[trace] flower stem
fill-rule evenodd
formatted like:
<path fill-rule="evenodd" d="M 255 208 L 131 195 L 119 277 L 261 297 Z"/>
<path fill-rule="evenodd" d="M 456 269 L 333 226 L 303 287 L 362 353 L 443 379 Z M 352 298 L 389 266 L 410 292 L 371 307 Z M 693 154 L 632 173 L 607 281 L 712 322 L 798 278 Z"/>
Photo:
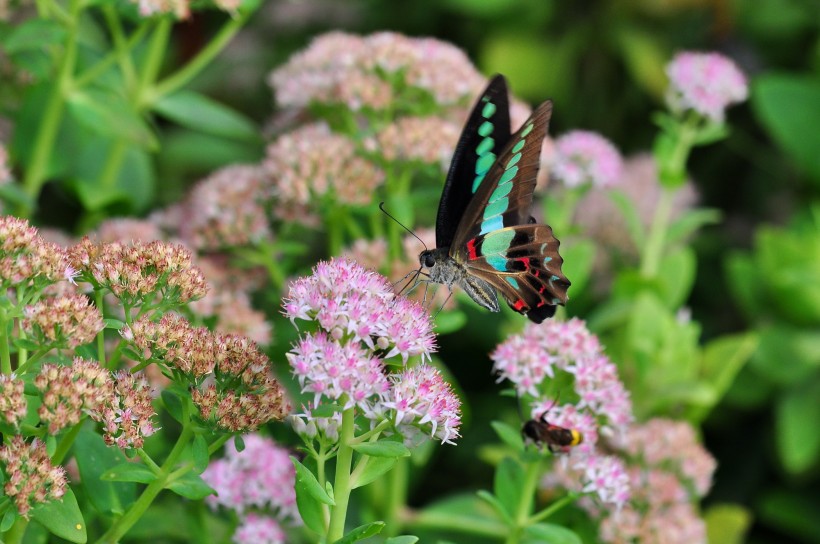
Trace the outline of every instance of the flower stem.
<path fill-rule="evenodd" d="M 97 348 L 98 362 L 102 368 L 106 368 L 106 362 L 104 338 L 105 328 L 104 328 L 97 333 Z M 102 289 L 94 289 L 94 298 L 95 304 L 104 319 L 104 295 Z"/>
<path fill-rule="evenodd" d="M 180 477 L 179 471 L 174 472 L 172 469 L 194 435 L 190 424 L 185 424 L 176 443 L 161 468 L 161 475 L 146 487 L 138 499 L 131 506 L 122 517 L 118 518 L 106 532 L 97 542 L 111 544 L 119 542 L 132 526 L 140 519 L 172 477 L 176 479 Z M 183 421 L 187 420 L 189 416 L 187 406 L 183 404 Z"/>
<path fill-rule="evenodd" d="M 10 375 L 12 372 L 10 356 L 10 348 L 9 346 L 10 338 L 8 334 L 9 324 L 6 311 L 4 308 L 0 308 L 0 372 L 5 375 Z"/>
<path fill-rule="evenodd" d="M 661 195 L 653 217 L 648 238 L 642 252 L 640 272 L 641 276 L 646 279 L 652 279 L 657 275 L 660 264 L 662 258 L 667 229 L 671 214 L 673 200 L 675 193 L 671 190 L 665 187 L 661 187 Z"/>
<path fill-rule="evenodd" d="M 54 454 L 50 460 L 55 464 L 60 464 L 65 458 L 79 433 L 82 427 L 83 423 L 81 422 L 70 428 L 66 434 L 61 439 Z"/>
<path fill-rule="evenodd" d="M 387 497 L 387 505 L 385 511 L 385 519 L 386 525 L 385 532 L 385 536 L 396 536 L 401 528 L 398 520 L 401 510 L 407 502 L 408 464 L 408 458 L 399 458 L 396 463 L 389 476 L 388 492 Z"/>
<path fill-rule="evenodd" d="M 23 179 L 23 189 L 29 199 L 16 214 L 22 217 L 28 217 L 33 211 L 35 203 L 46 177 L 51 155 L 61 122 L 66 98 L 72 85 L 72 77 L 75 66 L 77 54 L 78 24 L 79 16 L 84 4 L 81 0 L 72 0 L 70 4 L 70 20 L 67 25 L 67 34 L 62 57 L 58 63 L 59 69 L 56 80 L 51 90 L 34 143 L 33 151 L 29 165 Z"/>
<path fill-rule="evenodd" d="M 351 490 L 351 473 L 353 453 L 351 442 L 354 437 L 354 414 L 355 408 L 351 408 L 342 412 L 342 421 L 340 429 L 339 445 L 336 463 L 336 471 L 334 485 L 334 493 L 335 505 L 332 509 L 326 542 L 334 542 L 344 536 L 345 523 Z"/>
<path fill-rule="evenodd" d="M 529 523 L 534 524 L 538 523 L 548 518 L 561 509 L 575 501 L 578 497 L 578 495 L 574 493 L 569 493 L 569 494 L 555 502 L 540 512 L 530 518 Z"/>

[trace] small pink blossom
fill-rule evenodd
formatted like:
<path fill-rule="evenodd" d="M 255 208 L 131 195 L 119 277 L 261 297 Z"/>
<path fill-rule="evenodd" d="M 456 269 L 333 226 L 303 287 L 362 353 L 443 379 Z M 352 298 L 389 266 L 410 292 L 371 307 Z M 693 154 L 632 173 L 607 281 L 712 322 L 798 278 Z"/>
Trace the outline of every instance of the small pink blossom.
<path fill-rule="evenodd" d="M 252 513 L 244 517 L 233 535 L 232 540 L 235 544 L 285 544 L 287 541 L 287 537 L 277 521 L 273 518 Z"/>
<path fill-rule="evenodd" d="M 744 101 L 748 95 L 748 85 L 744 75 L 732 60 L 718 53 L 681 52 L 677 54 L 667 66 L 666 71 L 670 81 L 670 86 L 667 96 L 668 103 L 673 110 L 679 111 L 692 110 L 715 122 L 723 122 L 726 108 L 730 105 Z"/>
<path fill-rule="evenodd" d="M 601 188 L 611 187 L 617 184 L 621 177 L 623 166 L 623 161 L 619 152 L 611 142 L 595 132 L 576 130 L 567 133 L 555 140 L 555 148 L 553 154 L 548 160 L 551 174 L 558 180 L 568 187 L 576 187 L 588 183 Z"/>
<path fill-rule="evenodd" d="M 430 425 L 430 435 L 452 444 L 459 435 L 461 402 L 435 367 L 424 364 L 417 367 L 408 369 L 397 375 L 392 376 L 392 387 L 385 397 L 384 406 L 393 410 L 396 425 L 402 427 L 411 425 L 422 426 Z"/>
<path fill-rule="evenodd" d="M 241 514 L 250 509 L 264 509 L 275 514 L 281 519 L 296 523 L 300 520 L 297 508 L 294 488 L 295 480 L 295 470 L 289 456 L 290 452 L 270 439 L 257 434 L 244 435 L 245 449 L 241 452 L 236 450 L 233 441 L 229 442 L 225 449 L 226 454 L 224 458 L 212 462 L 201 476 L 218 494 L 209 496 L 205 501 L 214 509 L 221 506 L 231 509 Z"/>

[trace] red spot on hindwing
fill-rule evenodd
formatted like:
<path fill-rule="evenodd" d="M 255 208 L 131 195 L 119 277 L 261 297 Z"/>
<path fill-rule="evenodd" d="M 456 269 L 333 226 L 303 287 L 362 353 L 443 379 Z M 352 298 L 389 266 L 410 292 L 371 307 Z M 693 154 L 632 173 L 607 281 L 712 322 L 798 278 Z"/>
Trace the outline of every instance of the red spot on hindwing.
<path fill-rule="evenodd" d="M 525 306 L 526 305 L 523 299 L 518 299 L 512 306 L 516 311 L 521 312 L 521 311 Z"/>
<path fill-rule="evenodd" d="M 475 245 L 475 237 L 467 242 L 468 256 L 469 260 L 474 260 L 478 258 L 477 251 Z"/>

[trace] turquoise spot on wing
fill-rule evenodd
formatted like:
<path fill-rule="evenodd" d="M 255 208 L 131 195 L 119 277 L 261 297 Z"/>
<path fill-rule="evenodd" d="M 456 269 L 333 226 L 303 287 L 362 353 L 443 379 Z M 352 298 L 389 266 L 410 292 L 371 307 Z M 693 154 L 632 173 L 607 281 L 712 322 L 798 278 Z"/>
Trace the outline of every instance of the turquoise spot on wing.
<path fill-rule="evenodd" d="M 533 123 L 531 123 L 522 131 L 521 136 L 522 138 L 526 137 L 533 129 L 534 127 Z"/>
<path fill-rule="evenodd" d="M 489 219 L 495 216 L 498 216 L 506 211 L 508 207 L 509 203 L 508 198 L 502 198 L 494 202 L 490 202 L 485 209 L 483 216 L 485 220 Z"/>
<path fill-rule="evenodd" d="M 501 216 L 497 215 L 488 219 L 486 219 L 482 222 L 481 227 L 480 234 L 486 234 L 503 228 L 503 221 Z"/>
<path fill-rule="evenodd" d="M 549 256 L 548 256 L 543 259 L 543 261 L 545 266 L 548 266 L 548 262 L 549 264 L 551 262 L 553 258 Z"/>
<path fill-rule="evenodd" d="M 519 288 L 518 283 L 516 279 L 509 276 L 505 278 L 506 280 L 514 289 L 518 290 Z"/>
<path fill-rule="evenodd" d="M 518 166 L 513 166 L 504 172 L 499 181 L 500 184 L 509 183 L 514 179 L 517 174 L 518 170 Z"/>
<path fill-rule="evenodd" d="M 472 188 L 472 193 L 475 193 L 480 185 L 484 178 L 484 174 L 482 174 L 475 177 Z"/>
<path fill-rule="evenodd" d="M 476 148 L 476 154 L 480 156 L 491 152 L 494 146 L 494 138 L 488 137 L 482 140 Z"/>
<path fill-rule="evenodd" d="M 521 138 L 515 145 L 512 149 L 513 154 L 514 153 L 519 153 L 523 148 L 525 144 L 525 140 Z"/>
<path fill-rule="evenodd" d="M 485 118 L 489 118 L 494 114 L 496 110 L 496 106 L 491 102 L 487 102 L 483 108 L 482 111 L 482 116 Z"/>
<path fill-rule="evenodd" d="M 501 183 L 495 190 L 491 195 L 489 201 L 491 203 L 501 199 L 507 196 L 510 192 L 513 186 L 512 183 Z"/>
<path fill-rule="evenodd" d="M 522 156 L 522 154 L 520 153 L 516 153 L 508 162 L 504 168 L 509 169 L 514 166 L 518 163 Z"/>
<path fill-rule="evenodd" d="M 499 230 L 484 237 L 481 247 L 482 255 L 486 256 L 493 255 L 505 255 L 510 246 L 510 243 L 515 236 L 515 231 L 511 229 Z"/>
<path fill-rule="evenodd" d="M 492 153 L 488 153 L 480 156 L 477 161 L 475 169 L 477 175 L 484 175 L 491 167 L 495 161 L 496 156 Z"/>
<path fill-rule="evenodd" d="M 479 126 L 478 131 L 479 135 L 486 137 L 492 133 L 494 129 L 494 125 L 489 121 L 485 121 Z"/>
<path fill-rule="evenodd" d="M 498 271 L 506 271 L 506 259 L 502 256 L 496 255 L 486 257 L 487 262 L 494 268 Z"/>

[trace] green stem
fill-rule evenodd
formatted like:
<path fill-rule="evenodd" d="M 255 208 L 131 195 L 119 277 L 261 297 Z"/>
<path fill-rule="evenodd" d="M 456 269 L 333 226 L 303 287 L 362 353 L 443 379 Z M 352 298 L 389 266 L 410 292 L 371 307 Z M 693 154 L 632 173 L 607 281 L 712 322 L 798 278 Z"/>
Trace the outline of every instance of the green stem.
<path fill-rule="evenodd" d="M 174 92 L 188 83 L 201 71 L 223 50 L 252 14 L 253 10 L 245 9 L 235 18 L 230 19 L 209 42 L 206 47 L 185 66 L 155 86 L 152 94 L 142 97 L 148 101 L 142 103 L 149 107 L 157 100 L 164 96 Z"/>
<path fill-rule="evenodd" d="M 97 335 L 97 341 L 98 361 L 101 367 L 106 368 L 105 343 L 104 335 L 105 331 L 104 327 Z M 94 292 L 94 300 L 97 307 L 103 317 L 104 317 L 104 292 L 100 289 L 96 289 Z"/>
<path fill-rule="evenodd" d="M 500 539 L 507 537 L 509 530 L 508 526 L 488 516 L 482 519 L 471 516 L 460 516 L 451 512 L 424 511 L 416 515 L 411 516 L 406 524 L 416 529 L 441 529 L 460 533 Z"/>
<path fill-rule="evenodd" d="M 399 516 L 407 501 L 408 488 L 409 458 L 399 458 L 396 464 L 389 475 L 387 501 L 384 518 L 386 523 L 385 536 L 396 536 L 401 528 L 398 522 Z"/>
<path fill-rule="evenodd" d="M 4 375 L 10 375 L 12 371 L 10 355 L 10 336 L 8 335 L 9 325 L 6 309 L 0 307 L 0 372 Z"/>
<path fill-rule="evenodd" d="M 558 511 L 568 505 L 574 502 L 578 497 L 578 495 L 574 493 L 570 493 L 552 504 L 551 505 L 529 519 L 529 524 L 532 525 L 540 522 L 550 517 Z"/>
<path fill-rule="evenodd" d="M 52 88 L 44 110 L 41 122 L 36 136 L 29 166 L 23 178 L 23 190 L 29 198 L 17 215 L 28 217 L 31 213 L 46 177 L 48 166 L 61 122 L 64 109 L 65 99 L 70 92 L 72 85 L 72 76 L 75 66 L 77 53 L 78 21 L 79 15 L 84 3 L 80 0 L 71 0 L 70 9 L 70 19 L 67 25 L 67 34 L 62 57 L 58 63 L 59 67 L 56 82 Z"/>
<path fill-rule="evenodd" d="M 114 51 L 109 56 L 111 60 L 109 64 L 116 60 L 122 73 L 125 82 L 126 88 L 131 89 L 136 81 L 136 71 L 130 53 L 131 47 L 137 42 L 134 38 L 141 38 L 151 24 L 147 22 L 143 22 L 130 40 L 126 40 L 119 15 L 115 6 L 111 3 L 103 3 L 102 8 L 104 17 L 108 26 L 112 39 L 114 47 Z M 102 73 L 108 57 L 93 68 L 94 73 Z M 83 76 L 88 76 L 90 70 Z"/>
<path fill-rule="evenodd" d="M 343 412 L 340 430 L 339 445 L 336 462 L 336 471 L 334 485 L 334 494 L 335 504 L 332 509 L 326 542 L 334 542 L 344 536 L 345 523 L 351 490 L 351 473 L 353 450 L 350 445 L 354 437 L 354 407 Z"/>
<path fill-rule="evenodd" d="M 664 244 L 667 230 L 672 210 L 672 206 L 675 192 L 662 186 L 660 198 L 653 217 L 648 238 L 642 252 L 640 271 L 641 276 L 646 279 L 653 279 L 657 274 L 663 254 Z"/>
<path fill-rule="evenodd" d="M 128 531 L 144 514 L 159 494 L 166 486 L 172 478 L 179 478 L 179 471 L 173 471 L 172 469 L 190 441 L 193 434 L 190 424 L 185 424 L 179 437 L 174 447 L 161 467 L 161 475 L 146 487 L 138 499 L 131 506 L 122 517 L 118 518 L 106 532 L 97 542 L 101 543 L 112 544 L 118 543 Z M 188 407 L 184 404 L 183 413 L 183 421 L 188 421 Z"/>
<path fill-rule="evenodd" d="M 142 24 L 128 39 L 124 45 L 110 52 L 95 64 L 86 70 L 75 78 L 75 88 L 81 88 L 95 80 L 104 73 L 116 62 L 120 64 L 120 69 L 124 72 L 124 76 L 127 88 L 130 88 L 136 80 L 136 74 L 125 76 L 125 71 L 134 71 L 133 63 L 131 59 L 130 55 L 133 50 L 142 40 L 152 25 L 150 24 Z M 109 5 L 105 4 L 103 9 L 109 9 Z"/>
<path fill-rule="evenodd" d="M 69 428 L 67 433 L 64 434 L 60 441 L 54 454 L 51 459 L 54 464 L 60 464 L 65 458 L 81 430 L 83 423 L 81 422 Z"/>
<path fill-rule="evenodd" d="M 116 183 L 118 175 L 122 166 L 129 143 L 119 138 L 112 143 L 105 162 L 99 176 L 97 183 L 97 187 L 104 189 L 110 189 L 114 187 Z"/>
<path fill-rule="evenodd" d="M 138 83 L 132 102 L 138 112 L 150 108 L 152 101 L 148 98 L 155 93 L 153 89 L 162 65 L 164 55 L 168 48 L 168 44 L 173 21 L 170 17 L 165 17 L 159 20 L 149 41 L 145 62 L 139 75 Z"/>
<path fill-rule="evenodd" d="M 541 471 L 541 461 L 537 460 L 527 464 L 524 481 L 523 480 L 521 500 L 519 500 L 518 509 L 515 517 L 518 527 L 522 528 L 526 526 L 527 520 L 532 511 L 534 499 Z"/>

